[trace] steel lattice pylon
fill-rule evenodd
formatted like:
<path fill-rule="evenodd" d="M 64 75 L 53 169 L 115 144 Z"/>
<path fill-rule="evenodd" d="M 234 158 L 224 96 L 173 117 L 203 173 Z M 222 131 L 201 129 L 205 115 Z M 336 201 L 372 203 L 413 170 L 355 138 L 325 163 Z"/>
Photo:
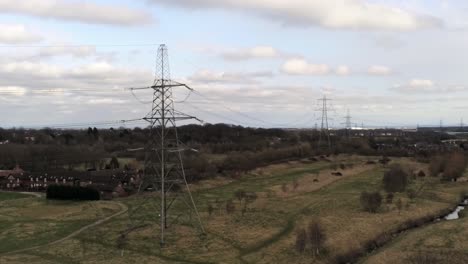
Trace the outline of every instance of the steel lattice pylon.
<path fill-rule="evenodd" d="M 320 148 L 322 144 L 322 136 L 326 137 L 328 149 L 331 150 L 331 144 L 329 128 L 328 119 L 328 109 L 327 102 L 331 100 L 332 99 L 328 99 L 325 94 L 322 98 L 317 100 L 321 102 L 321 127 L 319 135 L 318 147 Z"/>
<path fill-rule="evenodd" d="M 176 121 L 195 119 L 197 118 L 182 113 L 175 110 L 172 89 L 175 87 L 184 87 L 192 91 L 187 85 L 171 81 L 167 48 L 164 44 L 159 46 L 156 63 L 156 77 L 152 86 L 147 88 L 153 90 L 153 96 L 151 112 L 144 119 L 150 123 L 150 130 L 149 141 L 145 149 L 145 160 L 144 175 L 139 188 L 139 192 L 150 189 L 159 191 L 160 205 L 160 242 L 162 246 L 165 242 L 165 232 L 170 219 L 168 211 L 174 204 L 176 200 L 182 201 L 196 216 L 202 232 L 204 231 L 197 208 L 189 189 L 186 179 L 181 152 L 185 150 L 178 138 Z"/>

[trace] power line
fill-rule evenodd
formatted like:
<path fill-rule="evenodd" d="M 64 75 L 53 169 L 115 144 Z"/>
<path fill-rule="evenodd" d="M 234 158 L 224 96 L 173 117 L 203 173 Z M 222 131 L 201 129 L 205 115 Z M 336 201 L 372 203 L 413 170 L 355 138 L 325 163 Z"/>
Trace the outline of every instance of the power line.
<path fill-rule="evenodd" d="M 153 47 L 159 45 L 157 44 L 151 44 L 145 43 L 141 44 L 135 43 L 137 44 L 70 44 L 56 45 L 52 44 L 48 45 L 47 44 L 43 45 L 0 45 L 0 48 L 54 48 L 79 47 L 140 47 L 149 46 Z"/>

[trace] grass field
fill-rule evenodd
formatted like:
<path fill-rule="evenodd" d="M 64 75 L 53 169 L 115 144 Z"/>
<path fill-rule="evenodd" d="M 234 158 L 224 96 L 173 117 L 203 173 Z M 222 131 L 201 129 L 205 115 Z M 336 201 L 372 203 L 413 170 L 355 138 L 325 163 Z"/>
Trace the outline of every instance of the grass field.
<path fill-rule="evenodd" d="M 130 212 L 64 242 L 59 246 L 48 246 L 18 254 L 0 255 L 3 263 L 66 263 L 230 263 L 328 263 L 335 255 L 345 253 L 349 250 L 361 248 L 365 242 L 374 238 L 382 232 L 393 230 L 404 221 L 430 215 L 451 207 L 458 202 L 460 192 L 468 187 L 467 183 L 442 183 L 437 179 L 428 177 L 414 180 L 410 187 L 420 191 L 415 199 L 409 199 L 406 194 L 398 194 L 395 199 L 403 199 L 404 209 L 399 213 L 394 204 L 385 204 L 378 214 L 365 213 L 360 207 L 359 196 L 363 190 L 381 190 L 381 182 L 384 169 L 379 165 L 365 165 L 366 158 L 351 156 L 339 156 L 337 163 L 355 164 L 352 168 L 344 169 L 342 177 L 330 176 L 330 162 L 294 162 L 269 166 L 254 171 L 236 180 L 221 178 L 205 181 L 192 186 L 193 194 L 200 211 L 207 235 L 203 237 L 188 216 L 179 218 L 178 224 L 168 229 L 166 245 L 162 250 L 159 245 L 157 224 L 145 226 L 132 232 L 123 240 L 119 239 L 121 232 L 138 223 L 158 222 L 158 198 L 150 196 L 135 196 L 119 200 L 130 208 Z M 51 236 L 58 236 L 63 232 L 68 231 L 99 217 L 98 210 L 87 208 L 91 203 L 50 204 L 32 199 L 11 200 L 7 208 L 11 208 L 9 214 L 23 206 L 22 201 L 30 200 L 47 209 L 42 214 L 36 215 L 27 210 L 18 211 L 26 226 L 11 227 L 18 224 L 6 218 L 7 230 L 18 230 L 5 232 L 0 228 L 0 246 L 5 240 L 11 245 L 0 247 L 0 253 L 26 246 L 33 242 L 21 242 L 21 236 L 31 238 L 23 233 L 29 228 L 26 224 L 33 224 L 35 233 L 50 227 L 40 225 L 37 219 L 45 218 L 54 223 L 66 223 L 65 227 L 58 225 L 52 227 Z M 315 218 L 321 221 L 327 236 L 326 245 L 327 249 L 323 256 L 314 259 L 310 254 L 300 255 L 294 251 L 295 231 Z M 225 202 L 233 198 L 235 191 L 240 189 L 257 193 L 258 199 L 248 206 L 247 212 L 242 216 L 240 202 L 234 198 L 236 210 L 232 215 L 225 212 Z M 395 160 L 417 169 L 425 169 L 425 165 L 406 159 Z M 175 216 L 184 209 L 183 203 L 175 203 L 171 209 Z M 215 208 L 210 216 L 207 209 L 210 204 Z M 8 209 L 1 209 L 0 214 L 2 218 Z M 18 238 L 19 244 L 12 243 Z M 139 209 L 132 214 L 134 207 Z"/>
<path fill-rule="evenodd" d="M 451 221 L 443 221 L 429 225 L 425 227 L 406 233 L 374 254 L 363 261 L 363 263 L 375 264 L 384 263 L 412 263 L 417 264 L 430 263 L 428 264 L 440 263 L 463 264 L 468 263 L 468 251 L 467 247 L 468 229 L 468 218 L 465 216 L 460 219 Z"/>
<path fill-rule="evenodd" d="M 29 198 L 32 196 L 30 195 L 20 193 L 12 192 L 0 192 L 0 202 L 13 199 L 25 198 Z"/>

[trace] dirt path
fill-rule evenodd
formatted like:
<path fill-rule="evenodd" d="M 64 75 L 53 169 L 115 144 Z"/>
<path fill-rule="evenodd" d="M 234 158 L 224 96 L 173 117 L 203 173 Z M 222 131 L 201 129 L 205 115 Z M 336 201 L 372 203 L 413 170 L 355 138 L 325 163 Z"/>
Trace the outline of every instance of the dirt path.
<path fill-rule="evenodd" d="M 19 253 L 27 251 L 34 250 L 39 248 L 53 245 L 58 244 L 64 241 L 74 237 L 87 230 L 94 227 L 104 223 L 127 212 L 128 211 L 128 207 L 124 204 L 119 202 L 116 202 L 120 205 L 121 209 L 120 211 L 114 214 L 99 220 L 95 222 L 85 226 L 62 238 L 45 244 L 40 245 L 22 249 L 12 251 L 3 253 L 3 255 Z"/>
<path fill-rule="evenodd" d="M 42 193 L 32 192 L 20 192 L 18 193 L 29 195 L 36 196 L 34 197 L 40 198 L 42 197 Z"/>

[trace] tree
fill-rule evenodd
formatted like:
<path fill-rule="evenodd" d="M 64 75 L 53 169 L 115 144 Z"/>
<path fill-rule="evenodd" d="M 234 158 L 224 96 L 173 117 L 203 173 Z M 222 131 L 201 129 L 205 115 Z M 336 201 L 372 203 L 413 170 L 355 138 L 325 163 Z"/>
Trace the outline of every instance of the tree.
<path fill-rule="evenodd" d="M 400 215 L 402 207 L 403 207 L 403 204 L 401 198 L 399 198 L 396 202 L 396 206 L 398 210 L 399 215 Z"/>
<path fill-rule="evenodd" d="M 92 132 L 95 139 L 97 140 L 99 137 L 99 133 L 97 128 L 95 127 L 94 127 Z"/>
<path fill-rule="evenodd" d="M 233 199 L 229 199 L 226 203 L 226 212 L 227 214 L 231 214 L 234 213 L 236 208 L 235 209 L 235 205 L 233 201 L 231 200 Z"/>
<path fill-rule="evenodd" d="M 214 212 L 214 208 L 212 204 L 211 203 L 209 204 L 207 210 L 208 208 L 208 213 L 211 218 L 212 213 Z"/>
<path fill-rule="evenodd" d="M 245 196 L 244 207 L 242 211 L 242 216 L 247 210 L 248 204 L 255 202 L 257 198 L 258 198 L 256 193 L 252 192 L 253 193 L 246 193 Z"/>
<path fill-rule="evenodd" d="M 391 204 L 393 202 L 394 194 L 392 193 L 387 193 L 386 198 L 386 202 L 387 204 Z"/>
<path fill-rule="evenodd" d="M 308 228 L 308 236 L 312 251 L 313 255 L 315 256 L 320 254 L 320 250 L 324 249 L 324 245 L 326 237 L 323 229 L 320 224 L 318 220 L 314 220 L 309 223 Z"/>
<path fill-rule="evenodd" d="M 240 189 L 239 189 L 235 191 L 234 195 L 238 200 L 241 205 L 243 199 L 244 199 L 246 194 L 244 190 Z"/>
<path fill-rule="evenodd" d="M 361 204 L 365 211 L 372 213 L 376 213 L 380 207 L 382 202 L 382 197 L 380 193 L 378 192 L 373 192 L 369 193 L 365 191 L 361 193 L 360 200 Z"/>
<path fill-rule="evenodd" d="M 305 250 L 306 249 L 307 237 L 306 229 L 302 228 L 298 230 L 296 234 L 296 238 L 295 247 L 298 252 L 302 254 Z"/>
<path fill-rule="evenodd" d="M 385 191 L 390 192 L 404 192 L 408 184 L 408 175 L 403 169 L 400 165 L 396 164 L 396 165 L 391 166 L 389 170 L 385 172 L 383 179 L 383 184 Z"/>
<path fill-rule="evenodd" d="M 466 158 L 462 152 L 453 152 L 448 156 L 443 174 L 443 178 L 446 180 L 451 180 L 455 181 L 460 177 L 462 176 L 466 168 L 467 164 Z"/>
<path fill-rule="evenodd" d="M 293 190 L 297 190 L 298 186 L 299 188 L 299 183 L 298 179 L 294 179 L 293 182 Z"/>
<path fill-rule="evenodd" d="M 118 169 L 120 166 L 118 159 L 114 156 L 111 159 L 111 160 L 109 164 L 110 168 L 113 169 Z"/>
<path fill-rule="evenodd" d="M 436 177 L 441 173 L 444 171 L 445 164 L 444 159 L 442 156 L 438 155 L 436 156 L 431 157 L 429 165 L 429 172 L 431 176 Z"/>

